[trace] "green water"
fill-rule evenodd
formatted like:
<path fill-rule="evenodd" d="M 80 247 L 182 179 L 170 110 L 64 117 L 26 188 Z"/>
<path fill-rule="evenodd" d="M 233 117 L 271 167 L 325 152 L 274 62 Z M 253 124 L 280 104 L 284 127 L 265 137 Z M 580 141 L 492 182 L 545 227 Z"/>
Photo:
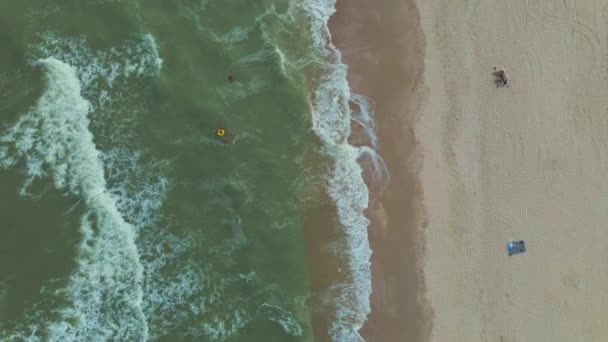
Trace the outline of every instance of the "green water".
<path fill-rule="evenodd" d="M 312 59 L 307 19 L 291 9 L 287 0 L 161 1 L 41 1 L 1 2 L 0 8 L 0 121 L 2 125 L 0 187 L 0 340 L 83 340 L 312 341 L 308 266 L 305 257 L 303 215 L 321 166 L 311 171 L 305 156 L 316 153 L 310 113 L 310 92 L 305 68 Z M 224 126 L 236 139 L 224 144 L 213 131 Z"/>

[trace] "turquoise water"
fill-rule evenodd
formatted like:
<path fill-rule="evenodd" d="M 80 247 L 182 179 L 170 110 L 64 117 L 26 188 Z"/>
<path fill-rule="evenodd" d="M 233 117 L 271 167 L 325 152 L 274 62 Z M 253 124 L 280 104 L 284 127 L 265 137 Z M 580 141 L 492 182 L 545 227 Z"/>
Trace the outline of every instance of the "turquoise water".
<path fill-rule="evenodd" d="M 60 1 L 0 3 L 0 160 L 0 340 L 313 341 L 312 314 L 317 309 L 311 304 L 310 271 L 315 269 L 306 259 L 304 216 L 310 206 L 318 205 L 321 191 L 328 194 L 337 210 L 335 225 L 343 232 L 336 253 L 350 271 L 344 281 L 327 290 L 332 301 L 331 330 L 332 340 L 358 340 L 356 331 L 369 311 L 369 250 L 363 211 L 367 206 L 367 189 L 356 160 L 373 150 L 349 146 L 351 96 L 345 81 L 346 68 L 339 63 L 339 53 L 327 45 L 326 22 L 334 3 L 278 0 L 172 1 Z M 231 136 L 224 142 L 214 133 L 223 126 Z"/>

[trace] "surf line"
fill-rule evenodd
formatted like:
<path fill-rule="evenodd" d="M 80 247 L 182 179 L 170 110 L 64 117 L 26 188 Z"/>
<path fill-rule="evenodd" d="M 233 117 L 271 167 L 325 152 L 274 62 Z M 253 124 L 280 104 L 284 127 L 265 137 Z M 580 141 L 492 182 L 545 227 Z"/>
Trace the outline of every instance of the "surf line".
<path fill-rule="evenodd" d="M 341 52 L 332 44 L 328 21 L 335 11 L 335 0 L 307 0 L 301 6 L 309 20 L 314 46 L 324 63 L 320 65 L 322 77 L 312 95 L 312 129 L 321 141 L 322 151 L 333 159 L 333 169 L 328 181 L 328 193 L 337 207 L 337 215 L 346 237 L 346 256 L 348 263 L 349 281 L 334 286 L 336 305 L 335 317 L 329 328 L 332 341 L 364 341 L 358 331 L 363 325 L 371 311 L 370 296 L 372 292 L 371 275 L 371 253 L 367 231 L 370 222 L 364 213 L 369 204 L 369 190 L 364 178 L 364 171 L 358 161 L 365 156 L 371 157 L 374 165 L 383 168 L 383 160 L 374 152 L 375 136 L 372 125 L 368 130 L 372 147 L 365 146 L 357 147 L 350 144 L 348 139 L 351 135 L 351 122 L 357 119 L 350 110 L 350 102 L 360 102 L 361 98 L 352 93 L 347 78 L 347 67 L 341 60 Z"/>
<path fill-rule="evenodd" d="M 51 323 L 45 328 L 53 339 L 67 340 L 85 336 L 90 339 L 105 339 L 109 337 L 128 340 L 146 340 L 148 336 L 148 324 L 142 308 L 143 294 L 142 286 L 143 270 L 136 244 L 136 233 L 133 227 L 123 219 L 112 196 L 107 189 L 104 171 L 99 152 L 94 144 L 92 132 L 88 129 L 91 104 L 81 96 L 81 86 L 75 68 L 53 57 L 37 60 L 34 65 L 43 67 L 46 72 L 46 87 L 33 110 L 21 116 L 17 122 L 0 141 L 12 143 L 17 157 L 25 161 L 27 178 L 24 190 L 36 179 L 50 174 L 56 188 L 82 201 L 86 211 L 82 218 L 80 228 L 83 238 L 79 246 L 78 264 L 70 279 L 67 292 L 70 306 L 59 310 L 62 319 Z"/>

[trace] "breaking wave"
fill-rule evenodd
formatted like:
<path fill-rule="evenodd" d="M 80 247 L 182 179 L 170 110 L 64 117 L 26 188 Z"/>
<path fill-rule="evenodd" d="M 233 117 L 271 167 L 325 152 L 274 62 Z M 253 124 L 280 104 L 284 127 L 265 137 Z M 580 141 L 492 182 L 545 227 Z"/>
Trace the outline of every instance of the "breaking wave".
<path fill-rule="evenodd" d="M 337 206 L 339 222 L 345 231 L 350 278 L 348 282 L 337 284 L 330 290 L 337 301 L 336 319 L 331 323 L 330 333 L 334 341 L 363 341 L 358 332 L 370 311 L 371 280 L 370 259 L 372 251 L 369 246 L 367 229 L 370 222 L 363 213 L 368 208 L 369 192 L 366 179 L 371 186 L 378 183 L 385 184 L 389 179 L 383 160 L 376 154 L 377 141 L 373 124 L 371 107 L 364 97 L 351 93 L 347 78 L 347 66 L 341 62 L 341 52 L 333 46 L 327 24 L 330 17 L 335 11 L 335 0 L 308 0 L 301 6 L 310 22 L 313 41 L 321 60 L 321 79 L 313 94 L 312 123 L 314 131 L 321 141 L 325 153 L 331 156 L 334 161 L 333 171 L 329 180 L 328 193 Z M 352 137 L 351 126 L 353 122 L 360 127 L 365 136 L 365 143 L 352 145 L 348 142 Z M 353 105 L 358 107 L 357 111 L 350 110 Z"/>
<path fill-rule="evenodd" d="M 142 306 L 142 291 L 143 270 L 136 244 L 136 233 L 132 225 L 126 222 L 118 210 L 116 201 L 108 190 L 100 154 L 95 145 L 89 126 L 90 103 L 82 97 L 80 83 L 75 68 L 53 57 L 34 62 L 45 70 L 47 86 L 33 111 L 23 115 L 11 129 L 1 138 L 2 142 L 9 145 L 13 156 L 8 165 L 20 159 L 25 161 L 27 179 L 22 192 L 27 193 L 28 186 L 38 178 L 49 177 L 53 179 L 56 188 L 81 201 L 84 210 L 80 228 L 82 239 L 78 249 L 78 264 L 70 279 L 67 291 L 68 306 L 57 310 L 62 319 L 47 321 L 43 329 L 50 340 L 59 341 L 76 340 L 84 336 L 96 340 L 145 340 L 148 335 L 148 327 Z"/>
<path fill-rule="evenodd" d="M 150 246 L 138 246 L 138 231 L 153 224 L 170 183 L 160 173 L 166 165 L 142 163 L 138 150 L 117 147 L 105 152 L 95 145 L 90 126 L 105 127 L 114 134 L 105 138 L 95 137 L 97 142 L 131 140 L 132 121 L 136 119 L 135 112 L 124 115 L 120 109 L 121 101 L 132 97 L 136 93 L 128 90 L 137 80 L 158 75 L 162 65 L 155 39 L 149 34 L 135 35 L 120 46 L 104 50 L 92 50 L 84 37 L 60 37 L 50 32 L 40 35 L 41 41 L 33 50 L 38 59 L 32 59 L 31 64 L 45 69 L 46 88 L 34 108 L 22 116 L 0 139 L 0 167 L 8 168 L 23 160 L 26 178 L 20 194 L 30 197 L 30 189 L 37 179 L 51 178 L 57 188 L 74 197 L 84 209 L 80 227 L 82 240 L 78 248 L 77 268 L 71 275 L 68 288 L 48 294 L 68 303 L 65 307 L 45 312 L 30 309 L 26 321 L 12 332 L 9 338 L 32 341 L 43 340 L 60 341 L 86 338 L 96 340 L 146 340 L 150 335 L 144 296 L 150 287 L 148 279 L 151 275 L 140 252 L 149 253 Z M 132 181 L 133 173 L 144 183 Z M 138 171 L 145 169 L 151 171 L 143 175 Z"/>
<path fill-rule="evenodd" d="M 74 67 L 82 88 L 82 95 L 88 99 L 94 109 L 102 108 L 132 94 L 125 90 L 129 88 L 127 82 L 131 79 L 158 75 L 162 67 L 163 60 L 159 57 L 158 48 L 155 38 L 150 34 L 141 34 L 135 35 L 120 46 L 104 50 L 92 50 L 84 36 L 62 37 L 50 31 L 40 35 L 41 41 L 35 48 L 38 56 L 52 56 Z"/>

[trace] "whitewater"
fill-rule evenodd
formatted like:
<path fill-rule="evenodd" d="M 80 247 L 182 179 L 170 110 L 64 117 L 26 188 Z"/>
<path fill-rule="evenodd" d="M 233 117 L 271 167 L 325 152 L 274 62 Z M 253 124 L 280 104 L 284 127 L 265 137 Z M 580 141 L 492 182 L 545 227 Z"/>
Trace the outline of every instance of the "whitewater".
<path fill-rule="evenodd" d="M 377 141 L 373 120 L 373 112 L 367 100 L 363 96 L 352 93 L 347 78 L 348 68 L 341 60 L 341 52 L 333 44 L 328 25 L 329 18 L 335 13 L 336 0 L 307 0 L 302 8 L 309 18 L 314 45 L 321 59 L 322 79 L 312 95 L 312 128 L 323 144 L 323 151 L 334 160 L 333 170 L 328 179 L 328 192 L 337 207 L 338 218 L 346 236 L 346 252 L 344 257 L 349 267 L 350 281 L 333 285 L 332 293 L 337 303 L 335 319 L 331 324 L 330 333 L 334 341 L 364 341 L 359 332 L 371 310 L 370 299 L 372 291 L 370 260 L 372 252 L 369 243 L 367 230 L 370 223 L 364 212 L 369 206 L 369 185 L 386 184 L 389 177 L 386 166 L 376 151 Z M 349 142 L 349 138 L 353 138 L 352 123 L 361 128 L 366 143 L 355 146 Z M 359 109 L 351 109 L 351 104 Z"/>
<path fill-rule="evenodd" d="M 27 180 L 22 192 L 27 193 L 28 186 L 38 178 L 48 176 L 52 178 L 56 188 L 81 201 L 84 209 L 80 228 L 82 239 L 79 248 L 77 269 L 71 277 L 67 292 L 71 305 L 59 310 L 62 319 L 54 322 L 44 322 L 50 341 L 68 341 L 83 338 L 98 340 L 118 339 L 123 340 L 147 340 L 148 328 L 142 308 L 142 277 L 143 271 L 136 244 L 136 235 L 133 227 L 122 218 L 115 201 L 107 189 L 102 162 L 90 131 L 88 115 L 91 107 L 89 102 L 81 96 L 80 82 L 73 67 L 53 57 L 39 60 L 34 64 L 45 70 L 46 87 L 34 110 L 23 115 L 1 140 L 5 143 L 13 143 L 12 162 L 4 161 L 5 167 L 21 159 L 25 161 Z"/>
<path fill-rule="evenodd" d="M 323 170 L 324 189 L 337 209 L 336 218 L 344 236 L 335 249 L 347 279 L 322 290 L 333 301 L 329 335 L 336 341 L 361 341 L 358 332 L 370 311 L 371 278 L 367 210 L 372 180 L 389 178 L 381 158 L 377 156 L 372 107 L 364 97 L 351 93 L 339 51 L 332 45 L 327 22 L 335 10 L 335 0 L 310 0 L 251 6 L 252 15 L 243 15 L 239 24 L 209 23 L 214 18 L 209 11 L 223 9 L 207 3 L 177 6 L 175 14 L 161 8 L 106 3 L 131 21 L 120 35 L 90 32 L 36 31 L 29 43 L 27 73 L 41 73 L 45 83 L 39 97 L 26 104 L 31 108 L 7 123 L 0 136 L 0 167 L 25 177 L 20 193 L 25 202 L 45 198 L 45 186 L 61 191 L 74 206 L 67 214 L 80 218 L 73 235 L 78 236 L 75 261 L 64 287 L 47 286 L 57 280 L 51 276 L 31 304 L 23 304 L 23 317 L 17 317 L 0 337 L 36 341 L 120 340 L 145 341 L 173 337 L 223 341 L 258 333 L 260 339 L 281 335 L 286 341 L 310 340 L 311 320 L 305 255 L 291 252 L 303 249 L 301 238 L 302 222 L 298 195 L 284 189 L 313 183 L 302 170 L 312 166 L 302 164 L 305 148 L 312 139 L 330 166 L 313 166 Z M 220 123 L 238 131 L 238 143 L 224 147 L 209 134 Z M 194 22 L 175 38 L 164 31 L 164 23 L 153 24 L 160 14 L 172 23 Z M 322 75 L 309 83 L 303 81 L 308 74 Z M 304 37 L 297 45 L 292 37 Z M 234 81 L 225 78 L 234 72 Z"/>

